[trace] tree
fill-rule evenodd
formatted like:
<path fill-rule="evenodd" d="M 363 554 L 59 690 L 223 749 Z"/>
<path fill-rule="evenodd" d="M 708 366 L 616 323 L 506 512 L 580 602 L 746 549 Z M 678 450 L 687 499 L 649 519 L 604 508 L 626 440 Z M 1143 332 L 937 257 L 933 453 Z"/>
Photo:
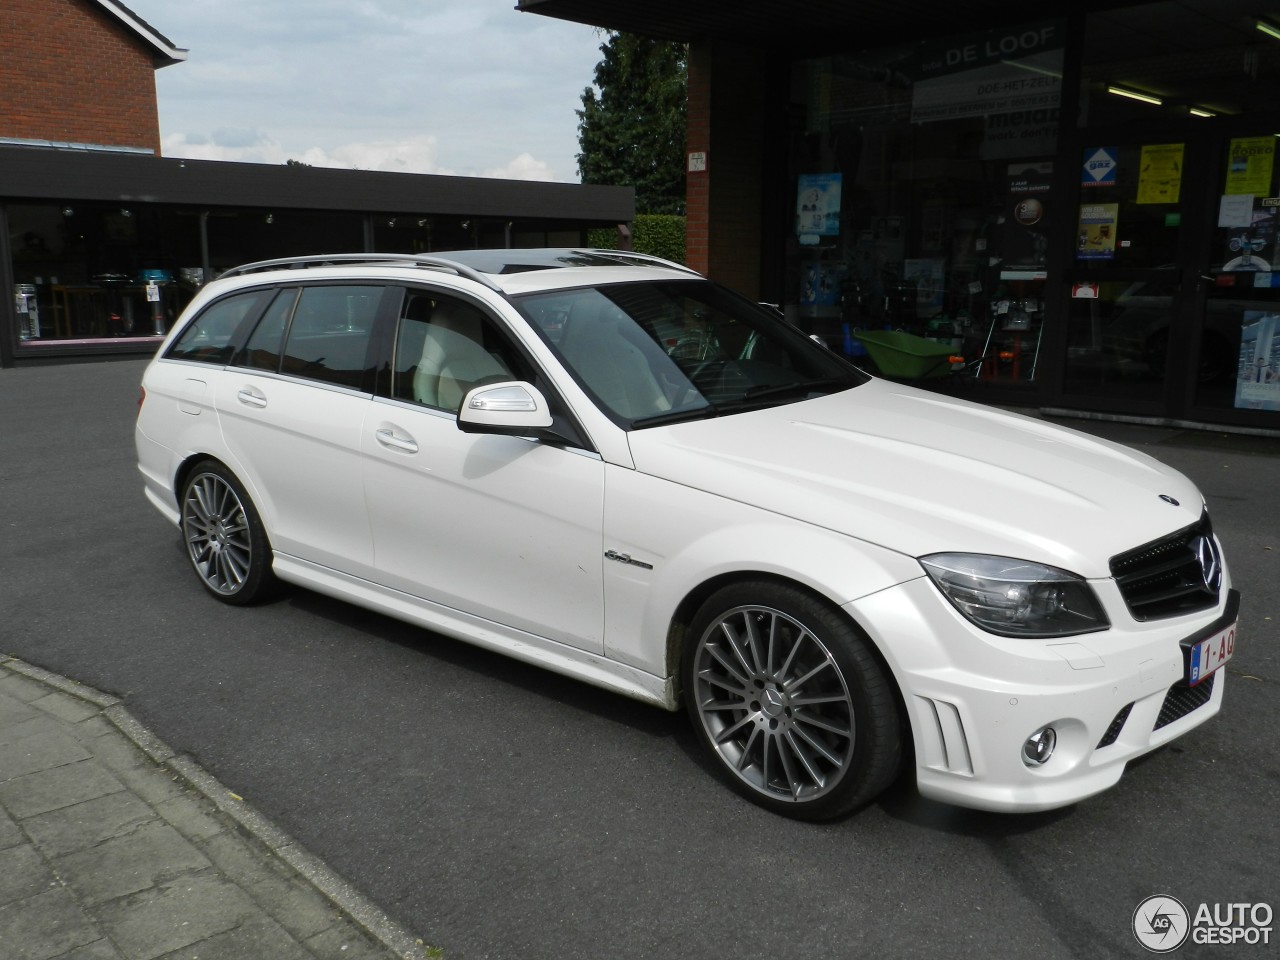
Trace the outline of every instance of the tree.
<path fill-rule="evenodd" d="M 585 88 L 579 118 L 579 172 L 583 183 L 630 186 L 635 187 L 637 214 L 683 214 L 685 201 L 684 153 L 687 88 L 687 47 L 683 44 L 612 32 L 600 49 L 605 58 L 595 68 L 594 87 Z"/>

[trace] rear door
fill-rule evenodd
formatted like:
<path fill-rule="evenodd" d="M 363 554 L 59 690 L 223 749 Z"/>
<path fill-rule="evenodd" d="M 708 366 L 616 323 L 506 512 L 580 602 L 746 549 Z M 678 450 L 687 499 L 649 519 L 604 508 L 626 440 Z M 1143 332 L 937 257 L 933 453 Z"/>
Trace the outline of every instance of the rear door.
<path fill-rule="evenodd" d="M 381 284 L 318 284 L 280 289 L 241 352 L 221 376 L 215 400 L 236 471 L 245 482 L 270 531 L 274 550 L 318 564 L 367 577 L 372 565 L 372 541 L 364 504 L 360 456 L 361 432 L 371 401 L 370 345 L 376 317 L 386 290 Z"/>

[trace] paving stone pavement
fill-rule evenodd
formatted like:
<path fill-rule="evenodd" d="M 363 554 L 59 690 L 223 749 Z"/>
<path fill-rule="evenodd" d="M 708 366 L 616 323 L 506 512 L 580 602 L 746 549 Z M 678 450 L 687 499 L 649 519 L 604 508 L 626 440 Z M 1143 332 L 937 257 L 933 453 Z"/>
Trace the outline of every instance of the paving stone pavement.
<path fill-rule="evenodd" d="M 437 955 L 190 760 L 177 755 L 132 718 L 117 699 L 0 654 L 0 956 L 6 960 L 419 960 Z"/>

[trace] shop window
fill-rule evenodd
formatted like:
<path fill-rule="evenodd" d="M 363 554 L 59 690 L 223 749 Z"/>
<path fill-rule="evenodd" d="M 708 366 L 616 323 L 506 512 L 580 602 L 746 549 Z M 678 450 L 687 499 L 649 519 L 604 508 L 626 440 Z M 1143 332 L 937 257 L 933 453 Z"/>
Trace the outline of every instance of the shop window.
<path fill-rule="evenodd" d="M 804 328 L 858 361 L 904 379 L 958 375 L 978 384 L 1030 384 L 1038 375 L 1051 239 L 1063 202 L 1053 195 L 1065 29 L 1060 21 L 1047 21 L 982 33 L 799 63 L 792 79 L 805 129 L 792 142 L 793 225 L 787 244 L 787 313 Z"/>
<path fill-rule="evenodd" d="M 204 280 L 200 264 L 199 218 L 197 212 L 159 205 L 109 205 L 70 200 L 58 203 L 9 205 L 5 208 L 14 242 L 11 263 L 20 304 L 19 345 L 66 341 L 160 337 L 166 332 Z"/>

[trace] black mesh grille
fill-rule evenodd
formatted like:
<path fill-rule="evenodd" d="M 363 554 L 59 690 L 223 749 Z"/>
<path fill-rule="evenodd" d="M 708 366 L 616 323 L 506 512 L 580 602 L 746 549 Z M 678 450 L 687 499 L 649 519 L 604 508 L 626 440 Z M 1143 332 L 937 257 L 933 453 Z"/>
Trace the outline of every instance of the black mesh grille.
<path fill-rule="evenodd" d="M 1169 688 L 1153 730 L 1157 730 L 1183 717 L 1206 704 L 1211 699 L 1217 674 L 1215 673 L 1192 688 L 1183 680 Z"/>
<path fill-rule="evenodd" d="M 1132 709 L 1134 703 L 1129 703 L 1118 712 L 1104 735 L 1097 745 L 1098 749 L 1112 744 L 1117 740 Z"/>
<path fill-rule="evenodd" d="M 1167 618 L 1210 608 L 1217 604 L 1222 575 L 1221 561 L 1207 514 L 1198 523 L 1174 534 L 1111 558 L 1110 568 L 1131 613 L 1139 621 Z"/>

